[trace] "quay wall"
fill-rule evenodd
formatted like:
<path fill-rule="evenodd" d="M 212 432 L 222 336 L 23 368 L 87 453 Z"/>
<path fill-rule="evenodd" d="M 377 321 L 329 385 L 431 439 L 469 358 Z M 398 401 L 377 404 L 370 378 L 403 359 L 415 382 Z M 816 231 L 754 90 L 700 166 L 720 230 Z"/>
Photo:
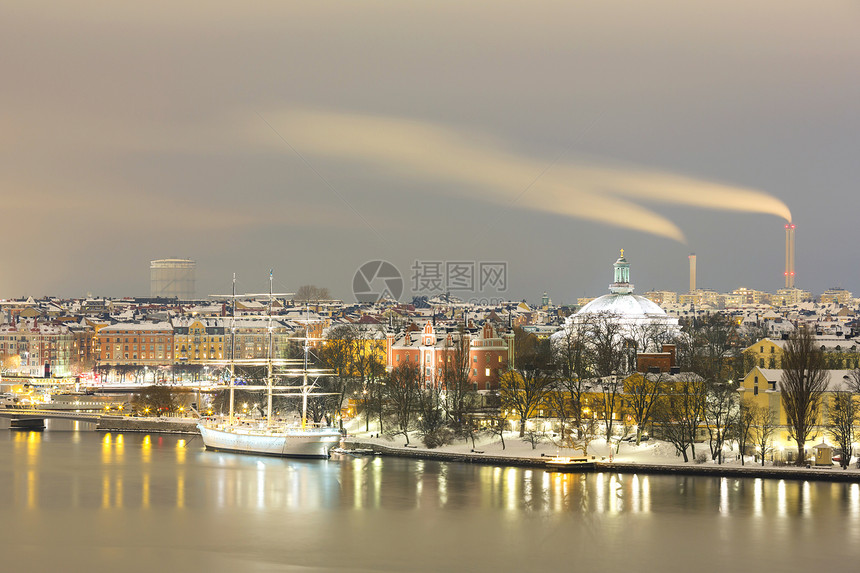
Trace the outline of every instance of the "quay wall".
<path fill-rule="evenodd" d="M 685 475 L 698 476 L 800 480 L 831 481 L 860 483 L 860 471 L 854 468 L 844 471 L 837 465 L 827 468 L 807 468 L 791 466 L 779 467 L 763 467 L 756 465 L 736 466 L 681 464 L 673 465 L 621 463 L 603 461 L 595 461 L 591 468 L 577 468 L 577 473 L 594 472 L 609 472 L 635 474 L 664 475 Z M 378 454 L 429 460 L 508 466 L 538 467 L 545 468 L 548 458 L 535 458 L 495 456 L 478 453 L 451 453 L 418 448 L 391 447 L 348 438 L 344 442 L 346 447 L 371 449 Z"/>
<path fill-rule="evenodd" d="M 139 418 L 107 415 L 101 417 L 96 427 L 96 431 L 137 432 L 146 432 L 192 434 L 200 435 L 196 420 L 192 419 L 148 418 Z"/>

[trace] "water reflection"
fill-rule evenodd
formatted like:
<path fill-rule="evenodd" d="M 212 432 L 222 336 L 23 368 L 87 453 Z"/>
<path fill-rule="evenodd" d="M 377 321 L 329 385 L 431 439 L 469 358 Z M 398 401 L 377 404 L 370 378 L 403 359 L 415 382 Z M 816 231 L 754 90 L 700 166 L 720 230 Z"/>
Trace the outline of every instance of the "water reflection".
<path fill-rule="evenodd" d="M 383 570 L 390 571 L 487 570 L 568 570 L 575 555 L 577 569 L 623 570 L 647 557 L 648 568 L 668 570 L 701 566 L 704 572 L 732 570 L 732 559 L 745 564 L 744 568 L 793 570 L 805 565 L 823 566 L 851 562 L 858 557 L 855 540 L 860 534 L 860 484 L 610 473 L 588 474 L 546 472 L 538 468 L 516 468 L 389 458 L 336 456 L 328 460 L 284 460 L 204 451 L 198 440 L 167 435 L 0 431 L 0 457 L 6 465 L 0 475 L 0 519 L 15 526 L 4 530 L 7 552 L 19 551 L 21 565 L 34 557 L 33 540 L 66 549 L 81 547 L 76 563 L 107 553 L 96 548 L 115 547 L 125 561 L 85 570 L 140 570 L 151 567 L 152 547 L 168 548 L 164 557 L 172 563 L 188 554 L 183 568 L 221 570 L 227 562 L 232 570 Z M 812 558 L 809 547 L 828 547 L 827 552 Z M 37 567 L 30 570 L 63 570 L 62 565 Z M 685 559 L 678 547 L 694 547 Z"/>
<path fill-rule="evenodd" d="M 611 516 L 626 514 L 647 515 L 655 511 L 691 513 L 715 511 L 724 516 L 747 515 L 757 518 L 811 517 L 823 507 L 833 506 L 844 512 L 854 530 L 860 532 L 860 484 L 821 483 L 802 481 L 599 473 L 595 474 L 556 473 L 539 469 L 444 463 L 393 458 L 336 456 L 328 460 L 288 460 L 209 452 L 185 437 L 108 433 L 52 434 L 52 441 L 63 435 L 69 437 L 46 443 L 42 432 L 8 432 L 0 445 L 10 451 L 11 482 L 0 484 L 14 494 L 4 502 L 35 511 L 45 502 L 74 507 L 98 507 L 106 510 L 205 507 L 221 512 L 239 508 L 261 512 L 283 510 L 311 512 L 320 509 L 376 510 L 390 508 L 429 511 L 470 508 L 505 511 L 513 515 L 528 513 L 583 513 Z"/>

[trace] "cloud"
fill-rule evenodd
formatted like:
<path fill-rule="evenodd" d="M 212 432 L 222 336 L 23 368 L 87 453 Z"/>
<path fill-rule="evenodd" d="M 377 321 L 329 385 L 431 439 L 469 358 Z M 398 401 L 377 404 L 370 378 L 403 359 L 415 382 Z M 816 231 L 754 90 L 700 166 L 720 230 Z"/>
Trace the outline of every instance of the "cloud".
<path fill-rule="evenodd" d="M 638 202 L 656 202 L 713 209 L 772 214 L 790 220 L 790 211 L 780 200 L 761 191 L 706 181 L 665 172 L 626 167 L 589 165 L 567 162 L 551 166 L 536 159 L 508 151 L 497 141 L 429 123 L 400 118 L 301 109 L 287 112 L 266 114 L 267 120 L 301 151 L 370 165 L 389 174 L 447 183 L 439 189 L 459 194 L 466 190 L 477 198 L 503 205 L 550 212 L 657 235 L 684 243 L 684 234 L 674 222 Z"/>

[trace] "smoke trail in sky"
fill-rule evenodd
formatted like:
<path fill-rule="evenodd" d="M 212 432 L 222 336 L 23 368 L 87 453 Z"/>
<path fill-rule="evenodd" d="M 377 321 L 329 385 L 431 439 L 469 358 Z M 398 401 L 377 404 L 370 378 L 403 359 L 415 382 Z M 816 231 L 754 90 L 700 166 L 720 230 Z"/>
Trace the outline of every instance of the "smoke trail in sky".
<path fill-rule="evenodd" d="M 545 162 L 506 151 L 498 142 L 427 123 L 397 118 L 303 110 L 269 116 L 297 146 L 311 153 L 354 161 L 408 177 L 456 183 L 460 194 L 466 186 L 477 197 L 491 202 L 556 213 L 649 233 L 685 243 L 684 235 L 675 223 L 637 202 L 655 202 L 745 212 L 771 214 L 790 220 L 792 215 L 782 201 L 761 191 L 711 182 L 664 172 L 625 167 L 584 165 L 570 162 L 557 164 L 547 171 Z M 522 192 L 534 182 L 527 194 Z M 535 178 L 545 170 L 536 183 Z"/>

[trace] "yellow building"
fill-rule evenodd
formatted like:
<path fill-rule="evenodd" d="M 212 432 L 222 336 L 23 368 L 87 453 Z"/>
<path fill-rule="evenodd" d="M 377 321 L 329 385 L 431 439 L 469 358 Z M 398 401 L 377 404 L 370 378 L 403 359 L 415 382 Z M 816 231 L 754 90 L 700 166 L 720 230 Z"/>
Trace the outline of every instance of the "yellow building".
<path fill-rule="evenodd" d="M 796 450 L 797 444 L 789 435 L 789 427 L 787 417 L 782 404 L 780 386 L 783 373 L 783 369 L 774 369 L 753 367 L 744 378 L 739 389 L 741 399 L 749 401 L 758 406 L 767 408 L 773 413 L 774 419 L 778 427 L 772 439 L 775 457 L 779 457 L 781 453 L 788 452 L 792 455 Z M 819 429 L 812 434 L 806 444 L 808 458 L 811 454 L 811 447 L 823 440 L 830 440 L 823 428 L 828 422 L 827 409 L 826 405 L 830 402 L 834 394 L 841 391 L 849 391 L 847 381 L 851 375 L 852 370 L 827 370 L 828 377 L 827 386 L 828 390 L 824 394 L 818 416 Z"/>
<path fill-rule="evenodd" d="M 815 344 L 821 348 L 825 356 L 825 368 L 837 370 L 845 368 L 860 368 L 860 345 L 855 341 L 833 336 L 816 337 Z M 773 369 L 781 368 L 781 364 L 784 344 L 788 341 L 765 338 L 744 349 L 744 363 L 746 372 L 755 367 Z"/>
<path fill-rule="evenodd" d="M 830 303 L 834 304 L 847 305 L 851 303 L 853 296 L 851 292 L 841 288 L 830 288 L 821 295 L 821 303 L 824 304 Z"/>
<path fill-rule="evenodd" d="M 671 291 L 649 291 L 644 294 L 645 297 L 659 305 L 669 305 L 676 304 L 678 300 L 678 293 Z"/>
<path fill-rule="evenodd" d="M 745 363 L 745 371 L 755 367 L 773 369 L 781 368 L 781 363 L 783 351 L 783 347 L 786 341 L 782 340 L 773 340 L 769 338 L 765 338 L 744 349 Z"/>
<path fill-rule="evenodd" d="M 213 319 L 198 318 L 187 320 L 179 320 L 174 322 L 174 354 L 176 363 L 201 364 L 225 359 L 225 327 L 218 321 Z"/>

